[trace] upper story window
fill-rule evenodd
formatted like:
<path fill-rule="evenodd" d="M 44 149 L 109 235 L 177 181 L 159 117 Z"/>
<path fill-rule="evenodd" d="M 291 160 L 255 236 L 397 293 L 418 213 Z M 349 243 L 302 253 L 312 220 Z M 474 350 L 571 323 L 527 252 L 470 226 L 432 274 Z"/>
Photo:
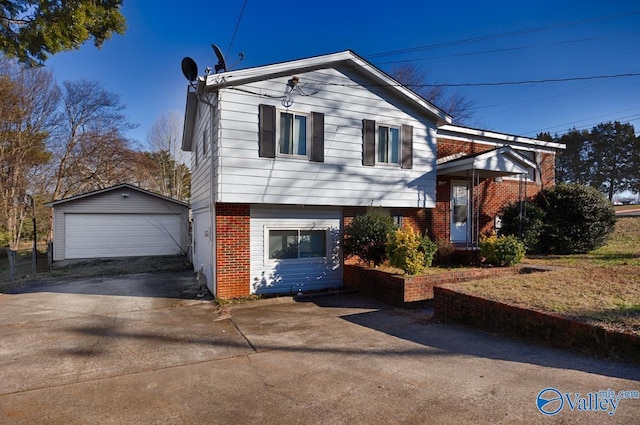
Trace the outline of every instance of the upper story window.
<path fill-rule="evenodd" d="M 392 127 L 379 124 L 377 133 L 378 137 L 377 142 L 377 162 L 391 164 L 400 164 L 400 127 Z"/>
<path fill-rule="evenodd" d="M 281 111 L 279 125 L 279 147 L 278 152 L 282 155 L 307 156 L 307 137 L 308 131 L 307 126 L 308 120 L 306 115 Z"/>
<path fill-rule="evenodd" d="M 258 141 L 258 156 L 264 158 L 274 158 L 278 155 L 303 158 L 313 162 L 324 162 L 324 113 L 312 112 L 306 114 L 287 111 L 277 111 L 276 106 L 260 104 L 258 124 L 259 128 Z"/>
<path fill-rule="evenodd" d="M 364 119 L 363 122 L 362 134 L 363 150 L 362 164 L 366 166 L 374 166 L 377 164 L 394 165 L 399 165 L 404 169 L 411 169 L 413 162 L 413 127 L 409 125 L 402 125 L 392 126 L 384 124 L 378 124 L 373 120 Z"/>

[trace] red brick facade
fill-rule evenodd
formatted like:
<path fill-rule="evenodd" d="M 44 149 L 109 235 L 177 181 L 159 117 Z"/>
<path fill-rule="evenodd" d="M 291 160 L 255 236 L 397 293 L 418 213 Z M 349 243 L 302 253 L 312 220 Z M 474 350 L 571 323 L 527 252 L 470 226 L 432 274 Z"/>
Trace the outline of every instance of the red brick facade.
<path fill-rule="evenodd" d="M 555 180 L 555 154 L 542 153 L 540 160 L 540 180 L 535 182 L 528 181 L 520 187 L 520 183 L 516 180 L 504 179 L 497 181 L 493 179 L 481 179 L 478 187 L 473 188 L 473 198 L 479 205 L 479 234 L 486 234 L 494 230 L 494 220 L 501 207 L 511 202 L 518 200 L 521 195 L 525 198 L 531 198 L 546 186 L 553 185 Z M 432 237 L 437 240 L 450 240 L 450 218 L 451 178 L 446 176 L 437 176 L 436 207 L 431 213 L 430 229 Z M 437 150 L 437 158 L 441 158 L 458 153 L 463 152 L 468 155 L 476 154 L 495 149 L 495 146 L 471 142 L 438 139 Z M 460 180 L 460 178 L 453 178 L 453 180 Z"/>
<path fill-rule="evenodd" d="M 216 269 L 217 297 L 225 299 L 249 295 L 250 287 L 250 204 L 224 204 L 218 203 L 216 207 Z"/>

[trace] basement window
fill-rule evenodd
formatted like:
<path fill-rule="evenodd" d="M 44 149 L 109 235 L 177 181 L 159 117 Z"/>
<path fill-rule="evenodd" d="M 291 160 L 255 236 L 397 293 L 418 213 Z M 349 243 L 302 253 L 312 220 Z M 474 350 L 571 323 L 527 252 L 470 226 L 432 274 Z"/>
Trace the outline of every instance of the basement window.
<path fill-rule="evenodd" d="M 268 259 L 273 260 L 320 258 L 326 257 L 327 239 L 327 230 L 281 229 L 268 229 Z"/>

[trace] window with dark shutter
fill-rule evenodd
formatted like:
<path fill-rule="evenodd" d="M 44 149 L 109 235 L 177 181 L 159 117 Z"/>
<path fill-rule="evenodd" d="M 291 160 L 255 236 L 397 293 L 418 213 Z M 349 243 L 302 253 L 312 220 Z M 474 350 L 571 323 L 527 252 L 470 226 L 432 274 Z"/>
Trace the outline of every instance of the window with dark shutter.
<path fill-rule="evenodd" d="M 376 125 L 374 120 L 363 119 L 363 166 L 375 166 L 375 139 Z"/>
<path fill-rule="evenodd" d="M 259 107 L 259 157 L 275 158 L 276 154 L 276 110 L 275 106 L 265 105 L 261 104 Z"/>
<path fill-rule="evenodd" d="M 324 114 L 320 113 L 313 112 L 311 115 L 311 139 L 310 160 L 316 162 L 324 162 Z"/>
<path fill-rule="evenodd" d="M 412 169 L 413 147 L 413 127 L 409 125 L 402 125 L 402 139 L 401 162 L 401 167 L 404 169 Z"/>

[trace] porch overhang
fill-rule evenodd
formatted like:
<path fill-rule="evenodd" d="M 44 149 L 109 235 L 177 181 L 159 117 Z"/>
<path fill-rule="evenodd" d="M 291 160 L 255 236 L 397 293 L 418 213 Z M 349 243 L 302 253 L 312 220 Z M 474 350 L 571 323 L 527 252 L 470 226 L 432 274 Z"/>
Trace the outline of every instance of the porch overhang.
<path fill-rule="evenodd" d="M 488 151 L 473 155 L 467 155 L 457 154 L 442 158 L 437 161 L 437 175 L 456 177 L 470 177 L 474 173 L 474 177 L 483 178 L 494 178 L 518 175 L 528 175 L 530 171 L 536 169 L 536 163 L 525 157 L 509 146 L 504 146 Z"/>

